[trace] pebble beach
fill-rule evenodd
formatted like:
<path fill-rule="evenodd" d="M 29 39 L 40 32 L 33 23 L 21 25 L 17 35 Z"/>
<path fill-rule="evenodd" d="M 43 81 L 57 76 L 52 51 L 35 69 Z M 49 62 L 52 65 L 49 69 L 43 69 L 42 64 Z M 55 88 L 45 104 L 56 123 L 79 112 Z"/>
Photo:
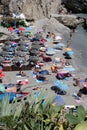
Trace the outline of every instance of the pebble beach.
<path fill-rule="evenodd" d="M 21 88 L 21 91 L 30 92 L 31 95 L 34 95 L 35 92 L 39 92 L 44 94 L 46 98 L 50 98 L 51 96 L 51 98 L 58 95 L 58 94 L 55 93 L 51 88 L 54 84 L 55 81 L 59 79 L 56 78 L 56 73 L 54 73 L 51 71 L 51 67 L 54 63 L 54 59 L 57 58 L 64 58 L 64 55 L 63 55 L 65 51 L 66 46 L 67 48 L 67 43 L 63 37 L 61 40 L 61 41 L 64 45 L 63 49 L 61 51 L 60 49 L 55 51 L 55 53 L 52 57 L 51 55 L 52 61 L 50 62 L 45 62 L 43 67 L 40 69 L 43 70 L 47 69 L 49 71 L 50 75 L 46 75 L 47 81 L 45 82 L 37 82 L 35 77 L 36 76 L 32 75 L 33 69 L 24 71 L 25 72 L 27 76 L 21 77 L 19 76 L 18 78 L 17 73 L 18 75 L 19 71 L 6 71 L 6 72 L 4 71 L 5 76 L 4 76 L 3 80 L 3 84 L 7 84 L 12 83 L 10 84 L 15 84 L 18 82 L 16 81 L 22 80 L 26 80 L 30 83 L 25 85 L 24 84 Z M 83 105 L 86 109 L 87 107 L 87 103 L 86 105 L 87 100 L 87 96 L 83 94 L 81 98 L 81 102 L 77 101 L 76 100 L 74 96 L 73 95 L 73 94 L 78 92 L 80 88 L 79 86 L 74 86 L 73 83 L 74 85 L 74 80 L 72 79 L 79 77 L 83 79 L 87 78 L 86 77 L 86 74 L 82 71 L 83 69 L 79 62 L 79 57 L 76 52 L 75 50 L 75 54 L 70 57 L 73 57 L 69 60 L 70 62 L 70 66 L 71 66 L 75 69 L 74 71 L 70 71 L 70 72 L 72 76 L 67 80 L 62 80 L 63 83 L 67 85 L 68 85 L 68 89 L 65 91 L 68 92 L 64 95 L 61 95 L 62 99 L 63 98 L 65 105 L 76 105 L 74 106 Z M 46 43 L 45 44 L 46 47 L 49 48 L 53 48 L 54 46 L 52 39 L 48 39 Z M 35 27 L 32 29 L 32 33 L 33 32 L 39 28 Z M 46 33 L 48 32 L 42 32 L 44 37 L 45 39 L 46 37 Z M 70 42 L 73 44 L 72 42 L 73 36 Z M 68 47 L 71 47 L 71 43 L 70 46 Z M 54 34 L 57 35 L 59 34 Z M 62 37 L 62 34 L 61 35 Z M 38 89 L 35 89 L 36 88 Z"/>

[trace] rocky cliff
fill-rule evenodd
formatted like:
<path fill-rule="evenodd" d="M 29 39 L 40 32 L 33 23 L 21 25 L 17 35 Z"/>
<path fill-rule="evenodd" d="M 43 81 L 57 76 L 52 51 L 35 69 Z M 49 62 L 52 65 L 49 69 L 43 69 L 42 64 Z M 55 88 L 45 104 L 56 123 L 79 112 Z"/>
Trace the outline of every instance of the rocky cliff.
<path fill-rule="evenodd" d="M 66 13 L 67 12 L 66 8 L 68 8 L 68 10 L 74 12 L 74 13 L 77 12 L 85 12 L 86 14 L 87 10 L 87 0 L 0 0 L 0 14 L 6 14 L 17 13 L 21 12 L 19 13 L 24 13 L 26 17 L 30 19 L 35 18 L 35 19 L 47 17 L 50 17 L 50 14 L 56 14 L 62 11 L 62 13 Z M 64 9 L 64 4 L 67 7 L 65 8 Z"/>
<path fill-rule="evenodd" d="M 4 14 L 4 13 L 6 14 L 17 13 L 21 12 L 19 13 L 24 13 L 26 17 L 30 19 L 34 18 L 35 19 L 47 17 L 50 17 L 51 12 L 52 13 L 54 13 L 52 14 L 57 13 L 62 9 L 63 12 L 66 12 L 66 10 L 61 4 L 61 0 L 1 0 L 0 3 L 0 13 Z"/>
<path fill-rule="evenodd" d="M 65 5 L 68 10 L 73 12 L 74 13 L 87 13 L 87 0 L 61 0 L 63 1 Z"/>

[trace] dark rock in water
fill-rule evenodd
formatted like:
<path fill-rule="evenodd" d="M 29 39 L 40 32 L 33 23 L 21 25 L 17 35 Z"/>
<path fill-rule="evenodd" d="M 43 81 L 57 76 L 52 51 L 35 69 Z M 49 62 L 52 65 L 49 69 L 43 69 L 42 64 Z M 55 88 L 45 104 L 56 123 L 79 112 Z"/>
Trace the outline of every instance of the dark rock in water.
<path fill-rule="evenodd" d="M 86 13 L 87 13 L 87 0 L 63 0 L 63 1 L 65 5 L 68 10 L 68 11 L 72 11 L 74 13 L 83 13 L 81 12 Z"/>
<path fill-rule="evenodd" d="M 84 29 L 87 29 L 87 19 L 84 19 L 84 24 L 83 25 Z"/>

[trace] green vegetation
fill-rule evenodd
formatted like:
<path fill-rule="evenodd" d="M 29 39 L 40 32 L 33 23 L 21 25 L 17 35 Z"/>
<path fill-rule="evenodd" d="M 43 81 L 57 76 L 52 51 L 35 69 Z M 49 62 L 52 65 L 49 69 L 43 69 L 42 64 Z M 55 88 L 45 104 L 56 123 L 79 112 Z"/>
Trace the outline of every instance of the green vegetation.
<path fill-rule="evenodd" d="M 16 27 L 22 26 L 26 27 L 26 25 L 25 21 L 18 18 L 7 17 L 3 17 L 2 20 L 1 25 L 4 27 L 8 27 L 15 26 L 13 27 L 17 26 Z"/>
<path fill-rule="evenodd" d="M 31 97 L 28 98 L 26 102 L 23 100 L 20 101 L 22 102 L 17 102 L 15 98 L 15 102 L 12 102 L 10 105 L 8 98 L 5 99 L 1 102 L 0 107 L 0 129 L 5 130 L 81 130 L 86 130 L 87 128 L 87 123 L 85 120 L 86 114 L 87 116 L 87 111 L 81 106 L 78 107 L 76 112 L 70 111 L 68 112 L 64 110 L 64 107 L 60 107 L 52 105 L 52 99 L 43 99 L 41 98 L 42 96 L 39 97 L 34 100 L 36 101 L 29 102 Z M 44 100 L 44 104 L 43 103 Z"/>

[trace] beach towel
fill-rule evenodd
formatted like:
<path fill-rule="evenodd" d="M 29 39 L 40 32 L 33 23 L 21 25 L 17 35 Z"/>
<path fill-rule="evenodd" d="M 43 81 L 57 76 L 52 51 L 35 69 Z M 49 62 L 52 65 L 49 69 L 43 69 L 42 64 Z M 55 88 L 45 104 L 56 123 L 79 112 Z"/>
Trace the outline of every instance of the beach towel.
<path fill-rule="evenodd" d="M 41 83 L 46 82 L 41 80 L 36 80 L 37 83 Z"/>
<path fill-rule="evenodd" d="M 29 84 L 29 83 L 28 79 L 24 79 L 22 80 L 17 80 L 17 84 L 19 81 L 21 81 L 21 84 L 25 85 Z"/>
<path fill-rule="evenodd" d="M 43 70 L 39 71 L 39 74 L 46 75 L 50 74 L 49 73 L 49 71 L 47 70 Z"/>
<path fill-rule="evenodd" d="M 75 102 L 79 104 L 84 102 L 83 99 L 78 99 L 80 100 L 76 99 L 75 98 Z"/>
<path fill-rule="evenodd" d="M 71 79 L 68 77 L 66 77 L 65 80 L 68 81 Z"/>
<path fill-rule="evenodd" d="M 16 77 L 23 77 L 19 74 L 16 74 Z"/>
<path fill-rule="evenodd" d="M 69 88 L 69 86 L 65 84 L 61 81 L 58 80 L 53 83 L 56 87 L 61 89 L 62 90 L 68 90 Z"/>
<path fill-rule="evenodd" d="M 34 98 L 37 98 L 40 94 L 40 92 L 35 92 L 34 94 Z"/>
<path fill-rule="evenodd" d="M 36 76 L 32 70 L 29 74 L 32 75 L 33 78 L 37 77 Z"/>
<path fill-rule="evenodd" d="M 17 88 L 15 87 L 10 87 L 12 88 L 8 88 L 7 87 L 6 92 L 16 92 L 17 90 Z"/>
<path fill-rule="evenodd" d="M 71 67 L 65 67 L 64 70 L 73 71 L 75 71 L 75 68 Z"/>

